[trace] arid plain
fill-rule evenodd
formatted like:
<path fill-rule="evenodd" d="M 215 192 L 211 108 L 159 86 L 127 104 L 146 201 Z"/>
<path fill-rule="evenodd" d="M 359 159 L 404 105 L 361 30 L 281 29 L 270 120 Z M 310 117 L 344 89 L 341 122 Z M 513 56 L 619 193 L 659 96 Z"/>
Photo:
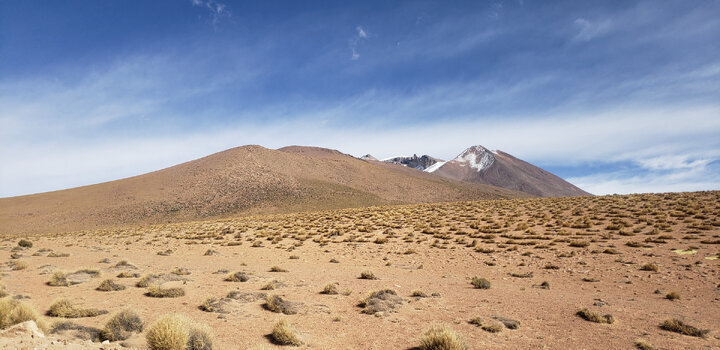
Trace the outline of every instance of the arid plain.
<path fill-rule="evenodd" d="M 95 347 L 147 347 L 147 332 L 158 318 L 170 312 L 183 314 L 212 337 L 215 349 L 280 348 L 273 328 L 284 319 L 300 348 L 331 349 L 409 349 L 420 347 L 429 329 L 439 326 L 463 339 L 469 348 L 662 349 L 706 349 L 720 347 L 720 192 L 473 201 L 374 207 L 235 218 L 3 238 L 1 248 L 3 292 L 36 310 L 47 323 L 49 339 L 2 338 L 1 346 L 31 347 L 41 341 L 65 341 L 60 348 L 92 339 L 100 342 L 107 321 L 125 308 L 136 312 L 144 326 L 142 332 L 129 331 L 123 339 Z M 63 297 L 76 312 L 74 319 L 49 316 Z"/>

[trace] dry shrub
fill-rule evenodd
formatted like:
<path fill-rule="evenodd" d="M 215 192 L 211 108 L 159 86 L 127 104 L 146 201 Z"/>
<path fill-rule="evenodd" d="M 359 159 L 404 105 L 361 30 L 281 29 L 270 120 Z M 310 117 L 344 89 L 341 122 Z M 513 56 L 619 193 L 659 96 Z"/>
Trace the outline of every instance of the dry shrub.
<path fill-rule="evenodd" d="M 393 311 L 403 304 L 402 298 L 398 296 L 394 290 L 388 289 L 381 290 L 370 293 L 367 297 L 360 301 L 359 306 L 363 308 L 362 313 L 369 314 L 375 314 L 381 312 Z"/>
<path fill-rule="evenodd" d="M 192 324 L 189 330 L 189 335 L 187 344 L 186 349 L 191 350 L 212 350 L 213 346 L 213 337 L 209 327 L 203 324 Z"/>
<path fill-rule="evenodd" d="M 47 285 L 52 286 L 68 286 L 71 284 L 70 283 L 67 279 L 67 273 L 63 271 L 55 271 L 48 282 L 47 281 Z"/>
<path fill-rule="evenodd" d="M 108 292 L 109 291 L 117 291 L 124 290 L 126 287 L 122 285 L 116 283 L 111 279 L 107 279 L 102 282 L 95 290 Z"/>
<path fill-rule="evenodd" d="M 419 298 L 423 298 L 428 297 L 428 295 L 420 290 L 414 290 L 411 292 L 411 296 L 414 297 Z"/>
<path fill-rule="evenodd" d="M 270 272 L 288 272 L 288 270 L 280 267 L 278 266 L 273 266 L 270 268 Z"/>
<path fill-rule="evenodd" d="M 269 281 L 259 289 L 264 290 L 275 290 L 279 285 L 280 287 L 280 282 L 279 282 L 275 280 L 271 280 L 273 281 Z"/>
<path fill-rule="evenodd" d="M 642 339 L 638 339 L 635 343 L 635 347 L 640 350 L 654 350 L 656 349 L 653 345 L 646 341 Z"/>
<path fill-rule="evenodd" d="M 365 272 L 361 272 L 360 279 L 372 280 L 376 280 L 378 279 L 374 274 L 373 272 L 369 271 L 363 271 Z"/>
<path fill-rule="evenodd" d="M 192 273 L 186 268 L 176 267 L 170 272 L 173 274 L 180 276 L 186 275 L 190 275 Z"/>
<path fill-rule="evenodd" d="M 83 308 L 75 305 L 69 300 L 65 298 L 60 298 L 55 301 L 50 307 L 48 312 L 48 316 L 69 318 L 94 317 L 100 315 L 106 314 L 108 310 L 103 310 L 91 308 Z"/>
<path fill-rule="evenodd" d="M 12 270 L 15 271 L 23 270 L 27 269 L 29 265 L 28 264 L 26 261 L 15 261 L 13 262 L 12 263 Z"/>
<path fill-rule="evenodd" d="M 500 322 L 494 321 L 486 321 L 480 318 L 481 317 L 477 317 L 470 320 L 469 323 L 474 325 L 488 332 L 493 333 L 497 333 L 501 331 L 504 327 Z"/>
<path fill-rule="evenodd" d="M 503 324 L 506 328 L 513 330 L 518 329 L 520 325 L 520 322 L 516 320 L 501 316 L 493 316 L 492 318 L 498 321 Z"/>
<path fill-rule="evenodd" d="M 225 281 L 232 282 L 245 282 L 249 280 L 249 276 L 244 272 L 235 272 L 237 273 L 230 274 L 224 279 Z"/>
<path fill-rule="evenodd" d="M 140 275 L 139 273 L 135 273 L 125 272 L 125 271 L 120 273 L 115 277 L 120 278 L 135 278 L 140 277 Z"/>
<path fill-rule="evenodd" d="M 420 348 L 422 350 L 465 350 L 469 349 L 468 345 L 465 343 L 464 339 L 451 328 L 447 326 L 434 326 L 423 335 Z"/>
<path fill-rule="evenodd" d="M 101 335 L 103 340 L 114 341 L 124 340 L 130 337 L 133 332 L 142 332 L 143 328 L 143 323 L 139 315 L 135 312 L 129 309 L 125 309 L 115 314 L 108 320 L 103 329 Z"/>
<path fill-rule="evenodd" d="M 280 345 L 291 345 L 298 346 L 302 344 L 302 343 L 295 330 L 286 320 L 282 319 L 277 322 L 274 326 L 271 335 L 273 342 Z"/>
<path fill-rule="evenodd" d="M 149 328 L 146 334 L 146 339 L 148 347 L 152 350 L 185 350 L 189 339 L 189 330 L 188 323 L 190 322 L 186 317 L 173 314 L 163 316 L 154 322 Z"/>
<path fill-rule="evenodd" d="M 142 276 L 142 277 L 136 284 L 137 288 L 138 287 L 144 288 L 147 287 L 151 284 L 150 282 L 159 278 L 163 275 L 155 274 L 146 274 Z"/>
<path fill-rule="evenodd" d="M 605 324 L 610 324 L 614 323 L 614 319 L 612 315 L 608 314 L 602 315 L 596 312 L 591 311 L 586 308 L 583 308 L 575 314 L 588 321 Z"/>
<path fill-rule="evenodd" d="M 147 344 L 150 350 L 211 350 L 213 341 L 212 336 L 207 326 L 199 324 L 184 316 L 175 314 L 166 314 L 154 322 L 149 328 L 146 334 L 146 338 Z"/>
<path fill-rule="evenodd" d="M 264 306 L 267 310 L 278 313 L 282 313 L 288 315 L 297 314 L 298 310 L 297 304 L 286 300 L 279 296 L 275 295 L 266 297 L 266 302 Z"/>
<path fill-rule="evenodd" d="M 328 283 L 320 293 L 323 294 L 331 295 L 335 295 L 339 293 L 337 284 L 335 283 Z"/>
<path fill-rule="evenodd" d="M 147 288 L 146 296 L 158 298 L 172 298 L 184 296 L 185 292 L 183 288 L 177 287 L 167 288 L 163 288 L 157 285 L 153 285 Z"/>
<path fill-rule="evenodd" d="M 702 330 L 700 329 L 685 323 L 680 320 L 676 319 L 666 319 L 661 323 L 660 328 L 685 335 L 698 337 L 705 338 L 709 332 L 709 330 Z"/>
<path fill-rule="evenodd" d="M 641 268 L 641 270 L 645 271 L 649 271 L 656 272 L 658 271 L 658 265 L 657 265 L 653 263 L 645 263 Z"/>
<path fill-rule="evenodd" d="M 471 279 L 471 283 L 475 288 L 480 289 L 488 289 L 491 287 L 491 283 L 486 279 L 475 276 Z"/>
<path fill-rule="evenodd" d="M 42 331 L 47 333 L 48 329 L 48 325 L 29 304 L 13 299 L 9 296 L 4 298 L 0 299 L 0 329 L 4 329 L 11 326 L 27 321 L 33 320 Z"/>
<path fill-rule="evenodd" d="M 30 241 L 26 239 L 22 239 L 18 242 L 18 246 L 20 247 L 27 248 L 31 248 L 33 245 L 34 244 Z"/>
<path fill-rule="evenodd" d="M 666 294 L 665 298 L 672 301 L 680 299 L 680 294 L 674 291 L 673 291 L 667 294 Z"/>

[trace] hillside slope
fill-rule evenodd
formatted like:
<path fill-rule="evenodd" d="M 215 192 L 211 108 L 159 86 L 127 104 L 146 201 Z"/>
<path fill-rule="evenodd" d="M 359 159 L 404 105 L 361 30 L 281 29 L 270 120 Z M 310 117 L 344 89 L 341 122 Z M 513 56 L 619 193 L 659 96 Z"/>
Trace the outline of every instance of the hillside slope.
<path fill-rule="evenodd" d="M 138 176 L 99 184 L 52 192 L 0 199 L 0 233 L 19 234 L 68 231 L 140 224 L 184 221 L 213 217 L 274 213 L 392 204 L 523 197 L 524 194 L 491 186 L 464 183 L 421 172 L 409 172 L 401 166 L 381 166 L 377 162 L 361 160 L 329 149 L 295 146 L 272 150 L 257 146 L 245 146 L 231 149 L 165 169 Z"/>
<path fill-rule="evenodd" d="M 468 148 L 455 158 L 430 171 L 435 174 L 452 179 L 468 182 L 486 184 L 523 192 L 537 196 L 548 197 L 585 196 L 590 194 L 555 175 L 540 168 L 501 151 L 491 151 L 479 145 Z"/>

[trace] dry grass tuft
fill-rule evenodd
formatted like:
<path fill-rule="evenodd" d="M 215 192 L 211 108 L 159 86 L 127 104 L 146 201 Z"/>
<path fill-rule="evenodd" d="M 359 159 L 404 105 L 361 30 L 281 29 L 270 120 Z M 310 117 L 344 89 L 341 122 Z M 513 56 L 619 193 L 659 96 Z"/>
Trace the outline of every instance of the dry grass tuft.
<path fill-rule="evenodd" d="M 640 350 L 654 350 L 656 349 L 653 345 L 646 341 L 642 339 L 639 339 L 635 341 L 635 347 Z"/>
<path fill-rule="evenodd" d="M 270 272 L 288 272 L 288 270 L 280 267 L 278 266 L 273 266 L 270 268 Z"/>
<path fill-rule="evenodd" d="M 378 279 L 374 274 L 373 272 L 369 271 L 363 271 L 360 276 L 359 279 L 373 280 L 377 280 Z"/>
<path fill-rule="evenodd" d="M 709 332 L 709 330 L 702 330 L 693 326 L 687 324 L 677 319 L 666 319 L 661 323 L 660 328 L 685 335 L 698 337 L 705 338 Z"/>
<path fill-rule="evenodd" d="M 278 281 L 273 280 L 268 282 L 259 289 L 264 290 L 274 290 L 278 287 L 279 283 Z"/>
<path fill-rule="evenodd" d="M 359 306 L 363 308 L 362 313 L 367 314 L 374 314 L 393 311 L 399 307 L 403 302 L 402 298 L 398 296 L 394 290 L 388 289 L 376 291 L 371 293 L 365 298 L 360 301 Z"/>
<path fill-rule="evenodd" d="M 504 327 L 502 323 L 495 321 L 486 321 L 479 317 L 477 317 L 470 320 L 469 323 L 474 325 L 488 332 L 493 333 L 497 333 L 503 330 Z"/>
<path fill-rule="evenodd" d="M 67 279 L 67 273 L 63 271 L 55 271 L 48 282 L 47 281 L 47 285 L 52 286 L 68 286 L 71 284 L 70 283 Z"/>
<path fill-rule="evenodd" d="M 274 326 L 271 335 L 273 342 L 279 345 L 289 345 L 298 346 L 302 344 L 302 343 L 295 330 L 286 320 L 282 319 L 277 322 Z"/>
<path fill-rule="evenodd" d="M 149 328 L 146 334 L 146 338 L 147 344 L 150 350 L 212 350 L 213 338 L 209 329 L 206 325 L 198 324 L 184 316 L 176 314 L 166 314 L 154 322 Z"/>
<path fill-rule="evenodd" d="M 297 314 L 298 310 L 296 303 L 291 302 L 286 300 L 281 297 L 276 295 L 272 295 L 267 297 L 264 306 L 267 310 L 278 313 L 282 313 L 288 315 Z"/>
<path fill-rule="evenodd" d="M 149 349 L 154 350 L 185 350 L 189 339 L 189 331 L 188 326 L 189 320 L 183 316 L 172 314 L 163 316 L 154 322 L 149 328 L 146 334 L 146 339 Z"/>
<path fill-rule="evenodd" d="M 153 285 L 147 288 L 146 296 L 158 298 L 170 298 L 181 297 L 185 295 L 184 289 L 177 287 L 167 288 L 163 288 L 157 285 Z"/>
<path fill-rule="evenodd" d="M 641 268 L 641 270 L 645 271 L 649 271 L 656 272 L 658 271 L 658 265 L 657 265 L 653 263 L 645 263 Z"/>
<path fill-rule="evenodd" d="M 60 298 L 53 303 L 50 307 L 48 312 L 48 316 L 68 318 L 72 318 L 93 317 L 105 314 L 107 313 L 107 310 L 103 310 L 91 308 L 85 308 L 79 307 L 75 305 L 67 299 L 63 298 Z"/>
<path fill-rule="evenodd" d="M 119 312 L 112 316 L 106 323 L 101 333 L 103 340 L 114 341 L 124 340 L 130 337 L 133 332 L 142 332 L 143 328 L 143 323 L 139 315 L 135 312 L 129 309 L 124 310 Z"/>
<path fill-rule="evenodd" d="M 139 273 L 121 272 L 115 277 L 120 278 L 136 278 L 140 277 L 140 275 Z"/>
<path fill-rule="evenodd" d="M 323 294 L 331 295 L 335 295 L 339 293 L 337 283 L 328 283 L 320 293 Z"/>
<path fill-rule="evenodd" d="M 109 291 L 118 291 L 126 289 L 126 286 L 119 284 L 115 283 L 112 279 L 105 279 L 95 290 L 108 292 Z"/>
<path fill-rule="evenodd" d="M 12 264 L 12 270 L 15 271 L 23 270 L 27 269 L 29 265 L 28 264 L 26 261 L 21 261 L 17 260 L 19 261 L 13 261 Z"/>
<path fill-rule="evenodd" d="M 680 294 L 674 291 L 673 291 L 671 292 L 666 294 L 665 298 L 672 301 L 680 299 Z"/>
<path fill-rule="evenodd" d="M 414 297 L 419 298 L 423 298 L 428 297 L 428 295 L 420 290 L 414 290 L 411 292 L 411 296 Z"/>
<path fill-rule="evenodd" d="M 434 326 L 423 335 L 420 348 L 422 350 L 465 350 L 469 349 L 463 338 L 448 326 Z"/>
<path fill-rule="evenodd" d="M 586 308 L 583 308 L 575 314 L 588 321 L 598 323 L 606 324 L 610 324 L 614 323 L 614 319 L 612 315 L 608 314 L 602 315 L 596 312 L 591 311 Z"/>
<path fill-rule="evenodd" d="M 30 320 L 34 321 L 43 332 L 48 333 L 48 325 L 31 306 L 23 302 L 7 297 L 4 298 L 0 299 L 0 329 L 4 329 L 17 324 Z"/>
<path fill-rule="evenodd" d="M 234 272 L 236 273 L 229 274 L 224 280 L 228 282 L 245 282 L 249 280 L 249 276 L 244 272 Z"/>
<path fill-rule="evenodd" d="M 480 278 L 476 276 L 471 279 L 471 283 L 475 288 L 480 289 L 488 289 L 491 287 L 491 283 L 486 279 L 484 278 Z"/>
<path fill-rule="evenodd" d="M 180 276 L 186 275 L 190 275 L 192 273 L 186 268 L 176 267 L 170 272 L 173 274 Z"/>
<path fill-rule="evenodd" d="M 190 327 L 189 331 L 188 342 L 186 348 L 188 350 L 212 350 L 213 346 L 213 337 L 211 331 L 209 327 L 203 324 L 197 324 L 193 323 Z"/>

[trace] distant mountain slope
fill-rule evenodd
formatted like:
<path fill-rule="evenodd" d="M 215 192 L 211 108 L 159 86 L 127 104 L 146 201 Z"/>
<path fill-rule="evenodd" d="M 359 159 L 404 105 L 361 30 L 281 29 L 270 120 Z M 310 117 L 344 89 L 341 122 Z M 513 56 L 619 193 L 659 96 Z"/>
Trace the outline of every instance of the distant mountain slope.
<path fill-rule="evenodd" d="M 409 157 L 403 156 L 386 159 L 382 161 L 404 165 L 416 169 L 421 170 L 425 170 L 430 167 L 439 162 L 441 162 L 441 160 L 425 155 L 419 157 L 416 155 Z"/>
<path fill-rule="evenodd" d="M 139 224 L 193 220 L 202 218 L 234 215 L 274 213 L 391 204 L 524 197 L 522 193 L 486 185 L 470 184 L 412 170 L 405 167 L 358 159 L 333 150 L 320 148 L 295 146 L 272 150 L 257 146 L 245 146 L 231 149 L 165 169 L 142 175 L 110 182 L 59 191 L 0 199 L 0 234 L 15 234 L 65 231 Z"/>
<path fill-rule="evenodd" d="M 582 196 L 590 194 L 562 179 L 540 168 L 500 151 L 491 151 L 479 145 L 468 148 L 455 158 L 433 169 L 428 170 L 438 175 L 457 180 L 491 185 L 523 192 L 538 196 L 549 197 L 572 196 Z"/>

